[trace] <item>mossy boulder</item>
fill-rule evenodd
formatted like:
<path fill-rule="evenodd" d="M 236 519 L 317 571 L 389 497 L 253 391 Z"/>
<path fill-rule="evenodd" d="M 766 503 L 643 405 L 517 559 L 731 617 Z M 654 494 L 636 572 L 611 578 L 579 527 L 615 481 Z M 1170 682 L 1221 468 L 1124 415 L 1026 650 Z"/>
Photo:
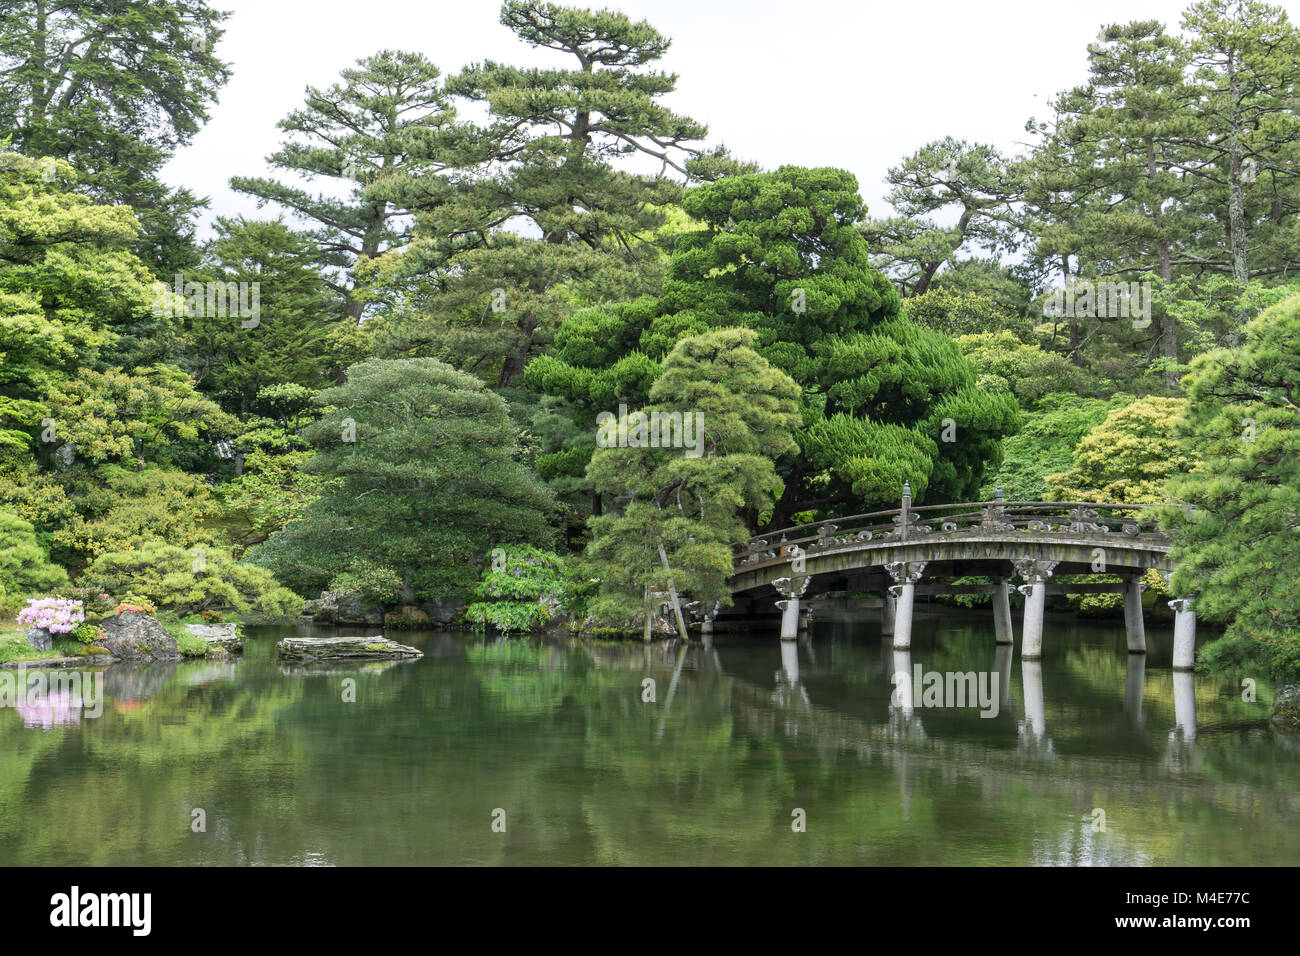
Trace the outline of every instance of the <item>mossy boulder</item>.
<path fill-rule="evenodd" d="M 344 626 L 358 626 L 381 625 L 384 620 L 384 613 L 381 606 L 366 601 L 361 595 L 354 592 L 334 591 L 323 591 L 318 599 L 305 602 L 301 615 L 312 618 L 315 624 L 326 624 Z"/>
<path fill-rule="evenodd" d="M 1292 682 L 1286 682 L 1278 685 L 1275 693 L 1272 717 L 1272 722 L 1277 725 L 1293 727 L 1300 727 L 1300 683 Z"/>
<path fill-rule="evenodd" d="M 157 619 L 143 612 L 127 611 L 102 620 L 100 627 L 104 635 L 99 643 L 112 657 L 126 661 L 151 661 L 178 660 L 181 656 L 177 642 Z"/>
<path fill-rule="evenodd" d="M 30 627 L 26 632 L 26 639 L 28 644 L 34 649 L 38 651 L 48 651 L 52 649 L 53 645 L 53 637 L 51 633 L 43 628 L 35 627 Z"/>

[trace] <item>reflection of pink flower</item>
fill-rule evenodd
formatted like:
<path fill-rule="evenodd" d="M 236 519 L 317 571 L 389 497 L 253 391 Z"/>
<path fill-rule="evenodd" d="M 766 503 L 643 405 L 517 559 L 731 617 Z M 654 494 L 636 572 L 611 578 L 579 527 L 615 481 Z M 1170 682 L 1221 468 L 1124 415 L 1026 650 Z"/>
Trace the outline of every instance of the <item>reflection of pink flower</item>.
<path fill-rule="evenodd" d="M 81 696 L 75 696 L 65 689 L 60 689 L 43 698 L 29 698 L 15 707 L 27 728 L 40 728 L 48 732 L 55 726 L 75 726 L 80 720 L 83 703 Z"/>

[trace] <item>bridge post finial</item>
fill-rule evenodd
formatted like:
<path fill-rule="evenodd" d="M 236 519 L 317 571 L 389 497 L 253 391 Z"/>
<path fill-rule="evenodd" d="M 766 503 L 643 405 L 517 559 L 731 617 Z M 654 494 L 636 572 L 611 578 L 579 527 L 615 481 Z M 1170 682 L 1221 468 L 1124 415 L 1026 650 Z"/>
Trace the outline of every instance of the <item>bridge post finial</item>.
<path fill-rule="evenodd" d="M 910 480 L 905 480 L 902 494 L 903 498 L 909 501 L 912 497 L 912 492 L 910 486 Z"/>
<path fill-rule="evenodd" d="M 1002 489 L 999 483 L 998 485 L 995 486 L 995 501 L 1000 504 L 1004 501 L 1004 497 Z"/>

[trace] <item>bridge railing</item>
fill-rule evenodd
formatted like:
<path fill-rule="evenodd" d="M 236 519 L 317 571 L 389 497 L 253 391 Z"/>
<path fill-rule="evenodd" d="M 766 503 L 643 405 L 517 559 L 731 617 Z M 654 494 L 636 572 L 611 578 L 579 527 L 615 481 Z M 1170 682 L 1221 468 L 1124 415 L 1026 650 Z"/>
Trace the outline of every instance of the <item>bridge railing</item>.
<path fill-rule="evenodd" d="M 1094 536 L 1116 534 L 1131 538 L 1166 541 L 1155 520 L 1155 504 L 1074 502 L 1006 501 L 999 497 L 989 501 L 913 506 L 906 492 L 899 508 L 825 520 L 770 531 L 753 538 L 735 552 L 737 566 L 753 565 L 790 557 L 794 547 L 806 554 L 874 540 L 887 540 L 901 543 L 936 535 L 1022 532 L 1035 535 Z"/>

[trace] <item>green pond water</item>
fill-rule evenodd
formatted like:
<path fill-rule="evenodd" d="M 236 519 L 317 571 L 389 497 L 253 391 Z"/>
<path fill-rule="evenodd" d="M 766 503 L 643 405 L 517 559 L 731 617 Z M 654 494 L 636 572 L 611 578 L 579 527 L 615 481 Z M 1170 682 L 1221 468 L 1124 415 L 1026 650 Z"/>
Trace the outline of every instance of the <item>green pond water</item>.
<path fill-rule="evenodd" d="M 911 655 L 896 655 L 872 618 L 819 620 L 809 640 L 783 646 L 772 629 L 719 633 L 710 645 L 494 640 L 441 632 L 392 635 L 425 651 L 420 661 L 333 666 L 280 664 L 274 641 L 311 628 L 249 628 L 243 659 L 108 669 L 99 709 L 59 688 L 0 709 L 0 865 L 264 864 L 269 865 L 471 864 L 1274 865 L 1300 862 L 1300 741 L 1267 725 L 1272 687 L 1261 679 L 1256 702 L 1242 700 L 1242 676 L 1175 675 L 1170 668 L 1171 632 L 1149 623 L 1147 658 L 1129 658 L 1121 624 L 1050 617 L 1041 666 L 996 649 L 989 615 L 932 608 L 918 615 Z M 926 707 L 922 688 L 894 688 L 892 674 L 921 670 L 998 673 L 998 714 L 982 718 L 977 707 Z"/>

